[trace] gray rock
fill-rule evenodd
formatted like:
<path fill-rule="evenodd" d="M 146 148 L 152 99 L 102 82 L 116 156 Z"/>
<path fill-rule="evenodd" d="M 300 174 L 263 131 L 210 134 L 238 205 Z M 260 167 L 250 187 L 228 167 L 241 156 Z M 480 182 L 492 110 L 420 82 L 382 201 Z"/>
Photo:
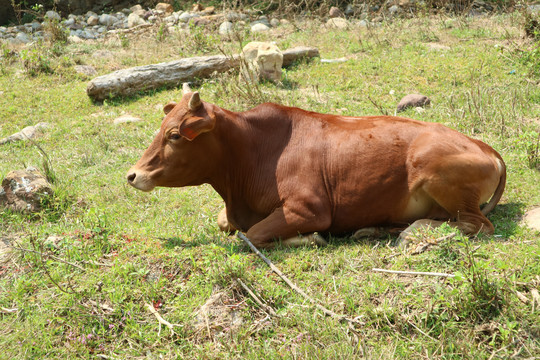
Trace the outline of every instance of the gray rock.
<path fill-rule="evenodd" d="M 99 18 L 98 14 L 94 13 L 96 12 L 89 11 L 85 14 L 84 18 L 87 19 L 90 17 L 92 17 L 92 16 L 96 18 Z"/>
<path fill-rule="evenodd" d="M 32 31 L 38 31 L 42 29 L 42 24 L 36 21 L 32 22 L 31 25 Z"/>
<path fill-rule="evenodd" d="M 248 17 L 244 14 L 232 11 L 230 11 L 225 14 L 225 18 L 227 21 L 234 22 L 241 20 L 243 20 Z"/>
<path fill-rule="evenodd" d="M 118 125 L 118 124 L 134 122 L 138 122 L 142 121 L 142 119 L 137 117 L 131 116 L 133 115 L 125 114 L 127 115 L 123 115 L 117 118 L 113 121 L 113 124 Z"/>
<path fill-rule="evenodd" d="M 87 23 L 89 26 L 93 26 L 98 24 L 99 22 L 99 18 L 96 16 L 92 16 L 94 15 L 90 16 L 87 20 Z"/>
<path fill-rule="evenodd" d="M 329 13 L 329 17 L 331 18 L 344 17 L 344 13 L 338 8 L 334 6 L 330 8 Z"/>
<path fill-rule="evenodd" d="M 74 18 L 70 18 L 66 20 L 63 23 L 64 25 L 69 27 L 69 26 L 74 24 L 75 23 L 75 19 Z"/>
<path fill-rule="evenodd" d="M 132 13 L 138 11 L 143 10 L 143 9 L 141 5 L 135 5 L 133 6 L 129 9 Z"/>
<path fill-rule="evenodd" d="M 79 43 L 83 42 L 83 39 L 79 36 L 80 35 L 76 33 L 72 35 L 71 34 L 68 38 L 68 41 L 71 43 Z"/>
<path fill-rule="evenodd" d="M 338 18 L 332 18 L 327 21 L 326 24 L 327 27 L 337 29 L 346 29 L 349 27 L 349 23 L 346 19 L 337 17 Z"/>
<path fill-rule="evenodd" d="M 99 23 L 106 26 L 111 26 L 118 21 L 118 18 L 115 17 L 111 15 L 106 14 L 102 14 L 99 18 Z"/>
<path fill-rule="evenodd" d="M 21 43 L 25 44 L 31 42 L 32 40 L 27 34 L 23 32 L 19 32 L 16 36 L 15 39 L 15 43 Z"/>
<path fill-rule="evenodd" d="M 96 50 L 92 55 L 93 58 L 113 58 L 114 56 L 112 52 L 107 50 Z"/>
<path fill-rule="evenodd" d="M 61 16 L 56 12 L 51 10 L 49 11 L 47 11 L 45 15 L 45 18 L 49 19 L 54 20 L 60 21 L 61 20 Z"/>
<path fill-rule="evenodd" d="M 355 10 L 355 8 L 350 4 L 348 4 L 344 12 L 346 16 L 350 16 L 354 14 Z"/>
<path fill-rule="evenodd" d="M 178 20 L 181 22 L 187 22 L 191 19 L 195 17 L 198 17 L 198 15 L 189 13 L 190 12 L 184 12 L 179 16 Z"/>
<path fill-rule="evenodd" d="M 90 77 L 96 76 L 97 74 L 97 72 L 94 67 L 93 67 L 89 65 L 77 65 L 73 67 L 77 73 Z"/>
<path fill-rule="evenodd" d="M 165 17 L 163 20 L 168 23 L 171 24 L 176 24 L 178 21 L 179 17 L 180 16 L 174 13 L 169 16 Z"/>
<path fill-rule="evenodd" d="M 40 134 L 42 129 L 48 128 L 48 124 L 44 122 L 41 122 L 33 126 L 29 126 L 24 128 L 19 132 L 13 134 L 5 138 L 0 140 L 0 145 L 11 142 L 21 141 L 25 141 L 29 139 L 33 139 Z"/>
<path fill-rule="evenodd" d="M 540 207 L 537 207 L 529 211 L 527 211 L 523 217 L 523 219 L 522 223 L 526 226 L 537 231 L 540 231 Z"/>
<path fill-rule="evenodd" d="M 356 25 L 360 27 L 367 27 L 369 24 L 367 20 L 360 20 L 356 22 Z"/>
<path fill-rule="evenodd" d="M 128 27 L 131 28 L 135 26 L 141 25 L 146 23 L 146 21 L 140 17 L 140 16 L 135 13 L 131 13 L 128 17 L 127 22 Z"/>
<path fill-rule="evenodd" d="M 272 20 L 271 18 L 270 25 L 273 27 L 277 27 L 281 24 L 279 20 L 275 18 L 273 18 Z"/>
<path fill-rule="evenodd" d="M 417 94 L 409 94 L 402 98 L 397 107 L 397 111 L 400 112 L 404 110 L 409 107 L 424 107 L 430 104 L 431 102 L 429 98 L 423 95 Z"/>
<path fill-rule="evenodd" d="M 229 35 L 234 30 L 234 26 L 232 22 L 228 21 L 226 21 L 222 23 L 219 28 L 219 34 L 224 35 Z"/>
<path fill-rule="evenodd" d="M 251 26 L 251 31 L 254 32 L 265 32 L 269 30 L 270 30 L 270 28 L 269 26 L 262 23 L 255 23 L 255 24 Z"/>
<path fill-rule="evenodd" d="M 3 180 L 0 190 L 0 206 L 5 207 L 12 211 L 19 212 L 36 212 L 41 210 L 41 206 L 43 199 L 53 194 L 52 186 L 43 175 L 36 171 L 20 170 L 10 172 Z"/>

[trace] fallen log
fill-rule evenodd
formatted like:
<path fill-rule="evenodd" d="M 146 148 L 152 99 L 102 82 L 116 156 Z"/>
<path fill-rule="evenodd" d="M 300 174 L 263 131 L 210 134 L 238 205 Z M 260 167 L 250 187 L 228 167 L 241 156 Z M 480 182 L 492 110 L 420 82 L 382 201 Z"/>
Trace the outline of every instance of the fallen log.
<path fill-rule="evenodd" d="M 189 82 L 196 78 L 205 78 L 216 72 L 224 72 L 232 68 L 239 68 L 241 61 L 240 54 L 230 57 L 222 55 L 206 56 L 187 58 L 169 62 L 148 65 L 119 70 L 106 75 L 100 76 L 91 80 L 87 87 L 87 94 L 93 101 L 102 101 L 108 98 L 132 95 L 140 91 L 152 90 L 162 87 L 173 87 L 185 82 Z M 298 47 L 283 51 L 283 66 L 288 66 L 296 60 L 303 58 L 319 57 L 318 49 L 307 47 Z"/>

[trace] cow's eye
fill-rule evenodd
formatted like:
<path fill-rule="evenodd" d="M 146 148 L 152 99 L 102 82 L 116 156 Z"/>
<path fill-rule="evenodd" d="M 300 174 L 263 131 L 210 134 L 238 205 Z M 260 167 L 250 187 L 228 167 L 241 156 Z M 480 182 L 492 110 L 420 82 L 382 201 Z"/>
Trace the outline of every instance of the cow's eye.
<path fill-rule="evenodd" d="M 179 133 L 171 133 L 169 137 L 169 139 L 173 140 L 177 140 L 181 138 L 179 137 L 181 137 Z"/>

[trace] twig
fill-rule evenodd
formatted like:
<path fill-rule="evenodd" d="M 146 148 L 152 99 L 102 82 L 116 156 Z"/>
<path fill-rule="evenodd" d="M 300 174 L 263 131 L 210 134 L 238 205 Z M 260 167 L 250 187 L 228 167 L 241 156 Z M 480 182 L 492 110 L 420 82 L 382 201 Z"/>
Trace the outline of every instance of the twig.
<path fill-rule="evenodd" d="M 150 312 L 156 317 L 159 323 L 164 325 L 168 327 L 173 335 L 175 335 L 175 333 L 173 329 L 174 326 L 181 326 L 177 324 L 172 324 L 167 321 L 161 317 L 161 316 L 154 307 L 153 305 L 149 304 L 145 304 L 145 305 Z"/>
<path fill-rule="evenodd" d="M 456 276 L 452 274 L 443 273 L 429 272 L 422 272 L 402 271 L 390 270 L 375 268 L 371 270 L 377 272 L 390 273 L 404 275 L 428 276 L 434 276 L 452 278 Z"/>
<path fill-rule="evenodd" d="M 269 306 L 263 303 L 247 286 L 241 279 L 237 278 L 237 282 L 242 286 L 255 301 L 257 304 L 267 311 L 273 316 L 277 316 L 277 314 L 272 307 Z"/>
<path fill-rule="evenodd" d="M 237 236 L 247 244 L 271 269 L 274 272 L 294 290 L 305 298 L 320 310 L 327 315 L 337 319 L 341 321 L 346 321 L 362 325 L 359 321 L 352 319 L 348 318 L 344 315 L 340 315 L 324 307 L 318 303 L 290 280 L 267 258 L 259 251 L 243 233 L 239 232 L 238 231 Z"/>
<path fill-rule="evenodd" d="M 12 245 L 7 245 L 14 249 L 27 252 L 34 253 L 41 256 L 42 257 L 48 257 L 55 260 L 72 266 L 84 271 L 86 271 L 86 269 L 76 264 L 67 261 L 61 258 L 57 257 L 53 255 L 43 253 L 35 250 L 23 248 L 16 247 Z"/>
<path fill-rule="evenodd" d="M 18 309 L 16 308 L 10 309 L 1 307 L 0 310 L 3 313 L 14 313 L 18 311 Z"/>
<path fill-rule="evenodd" d="M 371 103 L 380 111 L 382 115 L 388 115 L 388 111 L 384 109 L 381 105 L 377 103 L 368 95 L 368 98 Z"/>

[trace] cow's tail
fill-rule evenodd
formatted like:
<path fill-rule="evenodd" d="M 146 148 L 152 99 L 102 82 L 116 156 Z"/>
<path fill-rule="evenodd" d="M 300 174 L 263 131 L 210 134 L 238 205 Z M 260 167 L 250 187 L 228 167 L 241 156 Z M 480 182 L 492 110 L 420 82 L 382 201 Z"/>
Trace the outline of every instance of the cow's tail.
<path fill-rule="evenodd" d="M 499 183 L 493 195 L 489 201 L 481 210 L 484 216 L 493 210 L 499 201 L 504 191 L 506 183 L 506 167 L 504 161 L 499 156 L 499 162 L 500 178 Z"/>

